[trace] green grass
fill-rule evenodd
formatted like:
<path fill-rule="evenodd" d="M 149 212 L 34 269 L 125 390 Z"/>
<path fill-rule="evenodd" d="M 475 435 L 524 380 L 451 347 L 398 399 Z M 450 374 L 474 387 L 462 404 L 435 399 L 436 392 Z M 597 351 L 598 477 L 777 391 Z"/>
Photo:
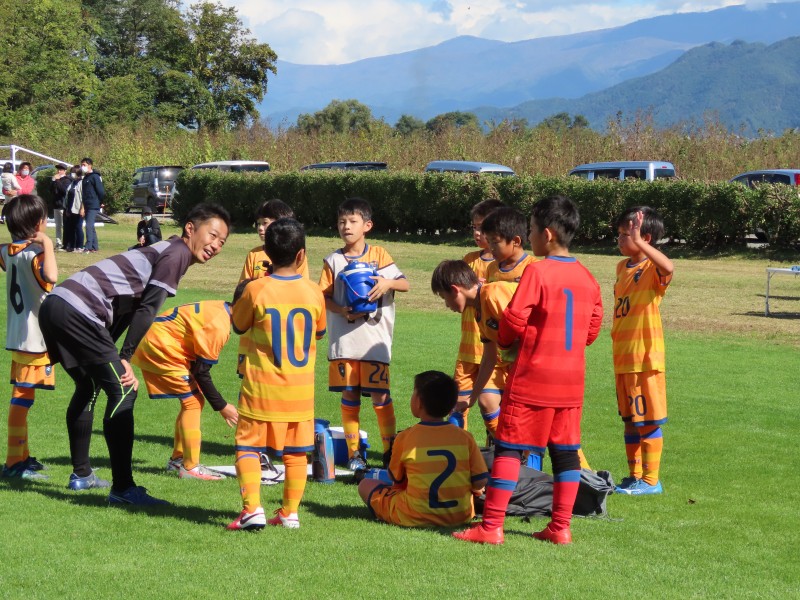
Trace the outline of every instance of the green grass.
<path fill-rule="evenodd" d="M 267 530 L 254 535 L 226 532 L 223 527 L 241 510 L 236 480 L 217 482 L 182 481 L 165 473 L 177 403 L 138 397 L 133 469 L 137 482 L 175 505 L 152 510 L 108 508 L 101 490 L 76 494 L 65 490 L 70 471 L 64 415 L 73 386 L 62 370 L 57 373 L 57 392 L 39 394 L 30 414 L 31 448 L 49 466 L 49 481 L 13 484 L 0 479 L 0 543 L 6 554 L 0 573 L 0 597 L 20 598 L 131 596 L 145 598 L 228 597 L 538 597 L 616 597 L 631 594 L 659 597 L 797 597 L 800 588 L 796 564 L 800 532 L 796 463 L 797 420 L 797 320 L 766 320 L 754 309 L 734 327 L 712 317 L 721 307 L 687 301 L 718 278 L 723 289 L 741 280 L 737 296 L 757 307 L 757 284 L 736 259 L 679 261 L 676 280 L 664 303 L 668 359 L 667 381 L 671 421 L 666 425 L 662 477 L 666 494 L 654 498 L 609 497 L 609 519 L 575 519 L 572 547 L 556 547 L 535 542 L 528 536 L 547 520 L 508 519 L 505 547 L 481 547 L 455 542 L 443 530 L 407 530 L 372 522 L 353 485 L 308 483 L 301 507 L 301 530 Z M 414 423 L 407 405 L 414 373 L 431 368 L 452 371 L 459 317 L 444 310 L 429 292 L 425 276 L 440 259 L 463 254 L 468 248 L 389 242 L 385 244 L 412 281 L 413 291 L 400 297 L 392 367 L 393 393 L 400 428 Z M 588 349 L 584 448 L 594 469 L 609 469 L 618 479 L 626 473 L 622 431 L 615 404 L 608 330 Z M 220 257 L 205 266 L 191 268 L 174 302 L 227 297 L 253 236 L 234 234 Z M 203 461 L 208 464 L 232 464 L 233 433 L 214 412 L 205 411 Z M 212 375 L 226 398 L 235 399 L 239 382 L 233 371 L 237 339 L 233 335 Z M 327 391 L 324 341 L 317 366 L 317 415 L 339 423 L 338 398 Z M 585 256 L 610 298 L 608 283 L 617 255 Z M 127 226 L 100 230 L 101 245 L 108 254 L 129 244 Z M 109 476 L 108 461 L 98 414 L 92 449 L 93 464 Z M 337 245 L 333 237 L 314 237 L 309 240 L 313 273 L 323 253 Z M 58 254 L 62 278 L 91 259 Z M 266 510 L 279 506 L 282 486 L 261 487 Z M 364 409 L 362 426 L 379 445 L 374 412 Z M 736 298 L 719 298 L 731 314 L 741 312 Z M 1 353 L 0 374 L 8 372 L 9 353 Z M 469 427 L 481 442 L 478 419 L 472 417 Z M 716 325 L 694 325 L 706 318 Z"/>

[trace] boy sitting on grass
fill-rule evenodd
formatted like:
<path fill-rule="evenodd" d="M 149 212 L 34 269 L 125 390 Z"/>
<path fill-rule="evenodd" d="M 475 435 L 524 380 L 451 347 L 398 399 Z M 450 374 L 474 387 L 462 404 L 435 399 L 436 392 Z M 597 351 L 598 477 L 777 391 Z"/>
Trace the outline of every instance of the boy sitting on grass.
<path fill-rule="evenodd" d="M 457 401 L 457 386 L 452 378 L 440 371 L 428 371 L 416 375 L 410 403 L 412 413 L 421 422 L 397 434 L 394 442 L 389 467 L 389 475 L 395 483 L 391 486 L 374 479 L 363 479 L 359 485 L 359 495 L 377 518 L 386 522 L 407 527 L 430 526 L 455 526 L 467 523 L 474 517 L 473 495 L 481 492 L 488 478 L 488 468 L 472 435 L 446 420 Z"/>

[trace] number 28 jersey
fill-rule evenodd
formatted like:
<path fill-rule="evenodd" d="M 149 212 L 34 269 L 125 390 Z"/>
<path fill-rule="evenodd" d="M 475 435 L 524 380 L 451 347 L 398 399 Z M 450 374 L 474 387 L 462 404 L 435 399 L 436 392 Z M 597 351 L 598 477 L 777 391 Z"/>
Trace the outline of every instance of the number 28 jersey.
<path fill-rule="evenodd" d="M 252 419 L 271 422 L 300 422 L 314 419 L 314 374 L 317 340 L 322 338 L 326 329 L 325 301 L 319 286 L 297 275 L 290 277 L 272 275 L 249 283 L 242 296 L 232 307 L 232 326 L 239 335 L 249 330 L 250 341 L 245 358 L 241 391 L 239 401 L 239 413 Z"/>

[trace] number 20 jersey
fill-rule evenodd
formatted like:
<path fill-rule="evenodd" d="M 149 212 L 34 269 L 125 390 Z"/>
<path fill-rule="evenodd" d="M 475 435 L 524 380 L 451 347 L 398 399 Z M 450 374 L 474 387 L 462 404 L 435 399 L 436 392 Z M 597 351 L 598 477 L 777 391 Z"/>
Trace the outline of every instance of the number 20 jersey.
<path fill-rule="evenodd" d="M 239 404 L 239 413 L 252 419 L 270 422 L 300 422 L 314 419 L 314 373 L 317 341 L 325 334 L 326 326 L 325 302 L 320 287 L 298 275 L 290 277 L 273 275 L 248 283 L 241 298 L 232 307 L 232 322 L 234 330 L 240 334 L 248 330 L 251 341 L 246 355 Z"/>
<path fill-rule="evenodd" d="M 660 305 L 667 288 L 671 281 L 673 275 L 662 275 L 654 264 L 648 259 L 633 265 L 629 264 L 626 258 L 618 263 L 616 271 L 617 277 L 614 286 L 614 309 L 611 332 L 614 366 L 615 373 L 635 373 L 665 370 L 665 350 L 662 323 L 660 313 Z"/>
<path fill-rule="evenodd" d="M 6 281 L 7 318 L 6 341 L 6 350 L 30 353 L 43 353 L 47 351 L 38 322 L 39 309 L 47 293 L 52 289 L 53 285 L 46 282 L 43 277 L 43 248 L 28 241 L 0 245 L 0 268 L 7 272 Z"/>

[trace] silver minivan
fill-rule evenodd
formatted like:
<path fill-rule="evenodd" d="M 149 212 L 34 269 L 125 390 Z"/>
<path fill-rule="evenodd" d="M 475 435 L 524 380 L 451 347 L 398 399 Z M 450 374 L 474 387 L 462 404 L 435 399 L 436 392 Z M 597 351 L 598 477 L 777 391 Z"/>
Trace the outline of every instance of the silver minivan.
<path fill-rule="evenodd" d="M 491 174 L 503 176 L 514 176 L 515 172 L 507 166 L 491 163 L 468 161 L 431 161 L 425 168 L 425 172 L 434 172 L 445 173 L 449 172 L 458 173 L 470 173 Z"/>
<path fill-rule="evenodd" d="M 651 181 L 662 178 L 674 178 L 676 174 L 674 165 L 670 162 L 660 161 L 614 161 L 583 164 L 572 169 L 568 175 L 581 177 L 588 180 L 608 179 L 625 180 L 638 180 Z"/>

